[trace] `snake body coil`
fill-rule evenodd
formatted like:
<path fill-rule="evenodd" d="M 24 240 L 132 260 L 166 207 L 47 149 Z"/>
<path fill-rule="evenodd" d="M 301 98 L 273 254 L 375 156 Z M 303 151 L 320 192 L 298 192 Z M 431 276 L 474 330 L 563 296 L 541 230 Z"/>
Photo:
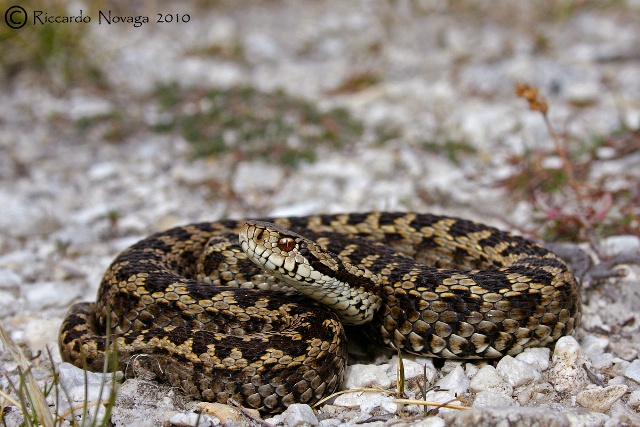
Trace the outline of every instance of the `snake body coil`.
<path fill-rule="evenodd" d="M 150 236 L 121 253 L 106 271 L 95 303 L 78 303 L 71 308 L 59 334 L 62 358 L 80 367 L 102 371 L 106 351 L 116 348 L 120 367 L 148 370 L 197 399 L 225 402 L 230 398 L 265 412 L 277 412 L 292 403 L 313 403 L 336 389 L 342 381 L 347 354 L 343 324 L 360 325 L 374 341 L 409 352 L 447 358 L 491 358 L 517 354 L 527 347 L 552 345 L 558 338 L 575 330 L 580 320 L 580 289 L 566 265 L 555 255 L 532 241 L 471 221 L 429 214 L 372 212 L 360 214 L 324 215 L 294 218 L 268 218 L 267 222 L 227 220 L 183 226 Z"/>

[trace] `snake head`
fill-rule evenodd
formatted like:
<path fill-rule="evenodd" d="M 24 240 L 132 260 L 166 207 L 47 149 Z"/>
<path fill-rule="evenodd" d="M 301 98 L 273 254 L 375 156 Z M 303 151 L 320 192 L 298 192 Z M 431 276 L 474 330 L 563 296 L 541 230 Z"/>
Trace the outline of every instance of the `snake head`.
<path fill-rule="evenodd" d="M 313 280 L 311 272 L 311 262 L 317 257 L 326 258 L 325 252 L 314 242 L 292 231 L 277 226 L 271 223 L 260 221 L 246 221 L 239 231 L 239 241 L 243 250 L 252 261 L 269 273 L 295 286 L 296 281 L 305 281 L 309 279 Z"/>
<path fill-rule="evenodd" d="M 299 234 L 271 223 L 259 221 L 247 221 L 241 226 L 239 234 L 239 242 L 247 257 L 269 274 L 282 280 L 299 291 L 321 303 L 331 307 L 345 324 L 362 324 L 371 320 L 374 312 L 381 304 L 378 296 L 363 289 L 372 287 L 370 276 L 357 271 L 357 267 L 342 261 L 337 255 L 325 250 L 315 242 Z"/>

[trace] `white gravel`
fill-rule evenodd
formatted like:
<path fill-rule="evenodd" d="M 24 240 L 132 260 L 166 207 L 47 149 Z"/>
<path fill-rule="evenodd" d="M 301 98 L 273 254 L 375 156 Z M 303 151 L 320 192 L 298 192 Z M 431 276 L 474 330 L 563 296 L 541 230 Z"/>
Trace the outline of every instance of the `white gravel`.
<path fill-rule="evenodd" d="M 493 366 L 489 365 L 485 365 L 474 376 L 470 383 L 470 390 L 477 393 L 483 391 L 491 391 L 495 393 L 499 393 L 504 395 L 511 396 L 514 388 L 501 377 Z"/>
<path fill-rule="evenodd" d="M 50 89 L 30 73 L 19 74 L 0 94 L 0 321 L 15 340 L 28 343 L 34 352 L 48 347 L 57 366 L 57 326 L 73 301 L 93 300 L 103 271 L 118 252 L 149 233 L 192 221 L 273 214 L 283 215 L 372 210 L 413 210 L 462 216 L 509 228 L 532 230 L 531 209 L 522 202 L 515 207 L 495 181 L 513 173 L 510 156 L 553 145 L 541 118 L 512 93 L 515 81 L 536 84 L 549 99 L 551 120 L 562 130 L 585 140 L 618 129 L 621 119 L 630 126 L 640 126 L 638 52 L 640 5 L 635 2 L 606 8 L 584 3 L 565 13 L 557 6 L 541 7 L 535 2 L 505 1 L 496 9 L 491 2 L 334 1 L 198 5 L 163 3 L 150 7 L 164 13 L 191 13 L 189 25 L 91 26 L 87 41 L 113 89 L 106 91 L 82 83 L 63 91 Z M 627 277 L 585 289 L 583 325 L 574 338 L 563 338 L 553 350 L 531 350 L 496 364 L 448 362 L 438 370 L 430 360 L 406 358 L 408 396 L 421 399 L 422 364 L 427 363 L 427 384 L 441 387 L 427 392 L 427 399 L 443 402 L 460 397 L 473 411 L 442 410 L 423 420 L 421 407 L 406 404 L 403 414 L 423 426 L 459 425 L 530 425 L 597 426 L 640 425 L 640 302 L 639 269 L 629 264 Z M 343 105 L 366 125 L 365 137 L 340 152 L 321 147 L 316 162 L 294 169 L 260 159 L 247 161 L 227 155 L 192 161 L 189 144 L 178 136 L 153 133 L 146 128 L 164 119 L 147 97 L 157 81 L 175 81 L 188 85 L 227 87 L 246 84 L 264 90 L 282 89 L 326 108 Z M 140 379 L 125 382 L 111 420 L 118 426 L 161 425 L 169 420 L 184 425 L 194 425 L 193 405 L 174 390 Z M 272 421 L 288 425 L 397 425 L 400 409 L 383 393 L 360 398 L 347 394 L 315 411 L 297 406 Z M 613 160 L 605 149 L 594 165 L 590 180 L 616 173 L 620 177 L 604 181 L 608 189 L 625 188 L 640 176 L 640 157 L 636 153 Z M 72 123 L 79 119 L 95 119 L 116 107 L 140 126 L 114 142 L 104 138 L 99 126 L 83 132 Z M 458 163 L 424 149 L 423 142 L 465 141 L 477 154 L 460 156 Z M 358 373 L 358 378 L 375 377 L 366 383 L 395 388 L 396 357 Z M 332 90 L 357 73 L 373 73 L 380 82 L 355 93 L 332 94 Z M 638 250 L 638 235 L 608 237 L 602 246 L 612 254 Z M 398 135 L 380 146 L 370 141 L 374 126 L 397 127 Z M 7 353 L 0 354 L 0 369 L 15 378 L 16 366 Z M 36 361 L 40 381 L 46 381 L 47 357 L 44 351 Z M 7 425 L 20 424 L 19 414 L 7 412 Z M 240 46 L 241 56 L 197 52 L 232 52 Z M 217 418 L 207 416 L 202 425 L 219 425 Z M 3 375 L 0 384 L 4 391 L 9 386 Z"/>

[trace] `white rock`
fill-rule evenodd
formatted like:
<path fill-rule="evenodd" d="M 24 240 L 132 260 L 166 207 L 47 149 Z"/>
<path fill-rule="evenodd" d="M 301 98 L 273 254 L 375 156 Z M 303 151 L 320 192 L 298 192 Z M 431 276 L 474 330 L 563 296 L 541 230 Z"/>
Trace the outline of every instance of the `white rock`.
<path fill-rule="evenodd" d="M 462 361 L 453 359 L 445 359 L 444 363 L 441 369 L 440 368 L 440 372 L 443 376 L 447 375 L 462 365 L 463 369 L 465 364 Z"/>
<path fill-rule="evenodd" d="M 311 200 L 307 201 L 303 201 L 300 203 L 281 203 L 283 205 L 269 212 L 269 215 L 275 217 L 300 216 L 310 215 L 311 214 L 319 211 L 325 209 L 325 203 L 315 200 Z"/>
<path fill-rule="evenodd" d="M 633 410 L 638 411 L 640 410 L 640 390 L 636 390 L 629 395 L 627 403 L 629 407 Z"/>
<path fill-rule="evenodd" d="M 446 403 L 459 404 L 460 402 L 456 400 L 457 396 L 453 393 L 449 391 L 435 391 L 433 390 L 426 393 L 426 396 L 424 400 L 440 404 L 441 403 Z M 457 411 L 453 409 L 443 407 L 438 410 L 440 414 Z"/>
<path fill-rule="evenodd" d="M 600 160 L 610 160 L 614 159 L 617 155 L 617 151 L 615 148 L 611 147 L 598 147 L 596 150 L 596 157 Z"/>
<path fill-rule="evenodd" d="M 148 225 L 143 219 L 138 216 L 134 215 L 126 215 L 118 220 L 118 228 L 121 230 L 125 230 L 129 234 L 139 235 L 143 235 L 147 229 Z"/>
<path fill-rule="evenodd" d="M 442 403 L 450 402 L 454 399 L 467 393 L 469 387 L 470 381 L 466 375 L 462 366 L 460 363 L 448 365 L 454 367 L 447 375 L 438 381 L 435 385 L 441 389 L 440 391 L 434 390 L 427 392 L 425 400 Z M 453 409 L 445 408 L 441 408 L 439 413 L 445 413 L 453 411 Z"/>
<path fill-rule="evenodd" d="M 244 41 L 244 46 L 246 51 L 247 59 L 253 63 L 258 63 L 256 62 L 275 60 L 278 56 L 281 49 L 276 41 L 271 37 L 265 33 L 260 33 L 254 32 L 246 35 Z"/>
<path fill-rule="evenodd" d="M 434 366 L 431 358 L 415 357 L 414 359 L 412 355 L 403 355 L 404 379 L 407 381 L 422 377 L 426 373 L 426 379 L 429 384 L 431 384 L 437 374 L 437 370 Z M 397 377 L 397 356 L 393 356 L 387 365 L 388 367 L 386 371 L 387 375 L 391 382 L 395 384 Z"/>
<path fill-rule="evenodd" d="M 226 16 L 221 15 L 214 18 L 210 24 L 204 36 L 204 43 L 211 45 L 221 45 L 227 48 L 231 49 L 235 46 L 232 44 L 236 42 L 237 33 L 238 29 L 235 21 Z"/>
<path fill-rule="evenodd" d="M 513 396 L 521 406 L 527 406 L 529 402 L 535 399 L 536 400 L 540 401 L 552 399 L 555 393 L 550 383 L 530 383 L 530 384 L 520 387 L 515 391 Z"/>
<path fill-rule="evenodd" d="M 284 175 L 284 171 L 281 167 L 258 161 L 253 162 L 244 162 L 238 164 L 233 181 L 233 190 L 240 194 L 251 191 L 261 191 L 274 190 L 280 185 Z"/>
<path fill-rule="evenodd" d="M 90 388 L 103 386 L 105 388 L 109 388 L 109 390 L 103 390 L 102 398 L 108 398 L 112 381 L 112 376 L 114 375 L 120 380 L 123 374 L 120 372 L 105 374 L 86 371 L 76 367 L 70 363 L 64 362 L 59 365 L 59 373 L 61 385 L 68 388 L 77 387 L 84 387 L 86 381 L 86 385 Z M 96 394 L 95 398 L 98 399 L 98 395 Z"/>
<path fill-rule="evenodd" d="M 615 401 L 607 413 L 611 418 L 613 419 L 604 426 L 606 427 L 635 426 L 640 426 L 640 413 L 637 412 L 630 409 L 627 404 L 624 403 L 622 399 L 618 399 L 620 400 Z"/>
<path fill-rule="evenodd" d="M 469 388 L 470 381 L 464 372 L 462 365 L 457 365 L 451 372 L 437 382 L 435 386 L 439 386 L 443 390 L 447 390 L 451 393 L 454 393 L 458 395 L 461 395 L 467 392 Z"/>
<path fill-rule="evenodd" d="M 418 176 L 423 173 L 423 165 L 415 154 L 414 150 L 406 146 L 399 147 L 399 161 L 400 159 L 402 169 L 406 170 L 409 176 L 413 177 Z"/>
<path fill-rule="evenodd" d="M 517 406 L 517 404 L 512 397 L 499 392 L 497 392 L 490 390 L 485 390 L 477 393 L 472 406 L 472 407 L 476 408 L 501 406 L 499 407 L 508 406 Z"/>
<path fill-rule="evenodd" d="M 546 169 L 562 169 L 564 163 L 563 162 L 562 158 L 558 156 L 550 156 L 544 158 L 541 163 L 541 167 L 545 168 Z"/>
<path fill-rule="evenodd" d="M 502 135 L 511 133 L 518 124 L 513 115 L 509 114 L 508 107 L 495 105 L 493 106 L 483 106 L 479 108 L 467 108 L 461 120 L 460 126 L 462 131 L 468 136 L 470 140 L 481 141 L 488 138 L 495 138 Z"/>
<path fill-rule="evenodd" d="M 603 388 L 598 388 L 585 390 L 578 393 L 576 397 L 576 402 L 586 408 L 597 412 L 604 413 L 608 411 L 614 403 L 616 401 L 622 397 L 626 392 L 628 388 L 626 385 L 614 385 Z"/>
<path fill-rule="evenodd" d="M 20 308 L 20 306 L 14 292 L 0 291 L 0 309 L 5 316 L 11 315 L 16 313 Z"/>
<path fill-rule="evenodd" d="M 288 427 L 315 426 L 317 426 L 319 423 L 313 411 L 309 405 L 303 404 L 293 404 L 288 407 L 286 411 L 282 413 L 281 418 L 284 425 Z"/>
<path fill-rule="evenodd" d="M 89 169 L 87 173 L 88 177 L 91 181 L 97 182 L 106 180 L 118 174 L 118 167 L 114 163 L 107 161 L 103 162 L 95 163 Z"/>
<path fill-rule="evenodd" d="M 72 247 L 81 247 L 96 244 L 100 238 L 98 232 L 93 228 L 85 224 L 77 224 L 66 226 L 55 232 L 52 236 L 55 240 L 63 244 L 67 244 Z"/>
<path fill-rule="evenodd" d="M 57 337 L 51 332 L 58 330 L 62 320 L 57 318 L 51 319 L 32 318 L 34 319 L 29 320 L 26 326 L 25 325 L 24 336 L 25 343 L 32 351 L 40 351 L 46 354 L 46 346 L 49 345 L 49 348 L 53 349 L 57 347 Z"/>
<path fill-rule="evenodd" d="M 452 168 L 448 162 L 437 162 L 429 165 L 428 169 L 429 175 L 423 178 L 423 182 L 421 185 L 425 188 L 429 188 L 435 190 L 440 191 L 444 194 L 449 194 L 452 190 L 452 188 L 457 188 L 457 185 L 464 181 L 465 179 L 464 173 L 458 168 Z"/>
<path fill-rule="evenodd" d="M 592 362 L 594 368 L 599 369 L 607 368 L 612 365 L 614 356 L 610 353 L 605 353 L 605 349 L 609 346 L 609 339 L 592 335 L 587 335 L 582 339 L 581 344 L 585 354 Z"/>
<path fill-rule="evenodd" d="M 103 203 L 94 203 L 73 212 L 70 216 L 70 220 L 75 223 L 84 224 L 89 224 L 93 222 L 98 221 L 104 218 L 108 213 L 111 209 L 109 206 Z M 76 229 L 76 232 L 82 233 L 84 231 L 81 229 Z M 73 240 L 73 241 L 77 240 L 84 241 L 84 238 L 78 238 Z"/>
<path fill-rule="evenodd" d="M 616 358 L 614 360 L 614 365 L 613 367 L 615 371 L 626 371 L 626 369 L 632 364 L 624 359 Z"/>
<path fill-rule="evenodd" d="M 53 273 L 55 280 L 60 281 L 64 281 L 72 279 L 82 278 L 86 276 L 86 273 L 83 271 L 81 266 L 70 260 L 66 259 L 62 259 L 55 265 Z"/>
<path fill-rule="evenodd" d="M 184 427 L 210 427 L 215 426 L 220 424 L 219 420 L 215 420 L 205 415 L 193 413 L 179 413 L 172 416 L 169 421 L 173 425 Z"/>
<path fill-rule="evenodd" d="M 442 418 L 435 416 L 430 416 L 417 421 L 409 423 L 413 427 L 445 427 L 445 422 Z"/>
<path fill-rule="evenodd" d="M 624 375 L 625 377 L 634 381 L 638 383 L 640 383 L 640 359 L 635 359 L 626 369 Z"/>
<path fill-rule="evenodd" d="M 481 368 L 478 364 L 474 363 L 466 363 L 464 366 L 465 372 L 468 378 L 473 379 L 477 374 Z"/>
<path fill-rule="evenodd" d="M 92 97 L 81 95 L 74 95 L 69 100 L 66 113 L 72 121 L 76 121 L 82 118 L 87 118 L 95 117 L 107 114 L 111 112 L 113 108 L 112 104 L 106 100 L 98 97 Z"/>
<path fill-rule="evenodd" d="M 540 373 L 535 370 L 532 366 L 525 362 L 516 359 L 510 356 L 504 356 L 498 363 L 496 367 L 496 372 L 513 387 L 518 387 L 518 386 L 536 381 L 540 379 Z"/>
<path fill-rule="evenodd" d="M 80 294 L 81 290 L 71 284 L 64 283 L 64 284 L 53 282 L 44 282 L 22 287 L 21 292 L 32 310 L 38 311 L 53 307 L 68 307 Z"/>
<path fill-rule="evenodd" d="M 96 420 L 99 424 L 106 414 L 106 410 L 103 405 L 95 405 L 95 402 L 109 400 L 112 390 L 112 375 L 116 375 L 117 378 L 121 378 L 123 373 L 109 374 L 95 373 L 82 370 L 68 363 L 63 363 L 58 366 L 60 383 L 69 399 L 62 399 L 58 402 L 60 413 L 65 413 L 73 408 L 80 408 L 71 412 L 67 418 L 78 417 L 82 415 L 84 403 L 89 403 L 89 407 L 94 409 L 88 411 L 88 417 L 92 420 Z M 49 404 L 54 404 L 55 394 L 50 394 L 48 398 Z"/>
<path fill-rule="evenodd" d="M 607 385 L 625 385 L 628 383 L 627 382 L 623 375 L 622 377 L 620 374 L 620 376 L 616 376 L 610 379 L 607 383 Z"/>
<path fill-rule="evenodd" d="M 5 191 L 0 191 L 0 206 L 2 206 L 2 215 L 0 215 L 0 232 L 9 236 L 20 238 L 48 234 L 57 230 L 62 222 L 54 214 L 59 211 L 52 206 L 48 206 L 43 202 L 39 202 L 35 200 L 30 200 L 28 196 L 18 193 L 12 193 Z"/>
<path fill-rule="evenodd" d="M 325 419 L 320 421 L 319 423 L 319 427 L 337 427 L 344 424 L 341 420 L 333 418 L 329 418 L 331 419 Z M 278 424 L 270 421 L 271 419 L 264 420 L 268 422 L 272 425 L 276 425 Z"/>
<path fill-rule="evenodd" d="M 14 288 L 20 285 L 23 281 L 21 277 L 13 271 L 7 268 L 0 268 L 0 289 Z"/>
<path fill-rule="evenodd" d="M 226 169 L 217 163 L 215 159 L 207 158 L 205 159 L 197 159 L 190 163 L 186 164 L 181 163 L 176 165 L 172 170 L 171 177 L 177 181 L 189 185 L 199 185 L 211 180 L 212 181 L 222 181 L 229 178 L 224 175 Z"/>
<path fill-rule="evenodd" d="M 335 398 L 333 405 L 342 407 L 351 408 L 359 408 L 367 402 L 371 400 L 376 400 L 383 396 L 387 396 L 387 393 L 375 392 L 353 392 L 351 393 L 345 393 L 340 395 Z"/>
<path fill-rule="evenodd" d="M 527 363 L 535 368 L 539 372 L 545 371 L 549 367 L 550 361 L 551 349 L 544 347 L 537 347 L 533 348 L 527 348 L 521 353 L 514 357 L 518 360 Z"/>
<path fill-rule="evenodd" d="M 391 387 L 391 381 L 382 367 L 375 365 L 369 365 L 357 364 L 355 365 L 347 366 L 345 373 L 345 379 L 343 383 L 343 388 L 347 389 L 372 388 L 381 388 L 386 389 Z"/>
<path fill-rule="evenodd" d="M 508 383 L 499 375 L 494 367 L 490 365 L 486 365 L 480 369 L 478 373 L 470 380 L 470 391 L 478 393 L 484 391 L 492 391 L 496 393 L 500 393 L 507 396 L 511 396 L 513 392 L 513 387 Z"/>
<path fill-rule="evenodd" d="M 581 323 L 581 328 L 588 330 L 592 330 L 597 327 L 605 332 L 610 332 L 611 328 L 602 318 L 599 314 L 595 313 L 589 316 L 583 316 Z"/>
<path fill-rule="evenodd" d="M 369 181 L 367 165 L 356 162 L 342 156 L 327 153 L 327 156 L 320 158 L 317 162 L 310 164 L 306 164 L 301 167 L 301 175 L 309 176 L 316 180 L 323 177 L 325 178 L 330 177 L 334 180 L 345 182 L 363 181 L 357 185 L 362 185 Z"/>
<path fill-rule="evenodd" d="M 632 235 L 621 235 L 617 236 L 612 236 L 607 238 L 602 241 L 601 248 L 606 254 L 611 256 L 621 254 L 629 254 L 640 253 L 640 237 Z"/>
<path fill-rule="evenodd" d="M 561 393 L 583 389 L 589 383 L 586 372 L 583 367 L 587 360 L 580 346 L 574 338 L 570 336 L 566 336 L 561 338 L 557 341 L 552 358 L 552 366 L 549 375 L 549 380 L 553 385 L 555 390 Z"/>
<path fill-rule="evenodd" d="M 264 421 L 268 423 L 273 426 L 278 426 L 282 424 L 282 414 L 276 414 L 276 415 L 264 419 Z"/>
<path fill-rule="evenodd" d="M 567 86 L 565 95 L 568 101 L 579 106 L 586 106 L 597 102 L 601 95 L 601 90 L 596 81 L 583 81 L 581 82 L 573 82 Z"/>
<path fill-rule="evenodd" d="M 579 411 L 569 411 L 563 412 L 564 415 L 569 422 L 568 427 L 618 427 L 615 425 L 610 425 L 611 417 L 597 412 L 581 410 Z"/>
<path fill-rule="evenodd" d="M 364 401 L 360 407 L 360 411 L 367 414 L 370 414 L 374 412 L 374 409 L 377 413 L 390 414 L 395 414 L 398 410 L 398 405 L 394 401 L 394 397 L 389 395 L 383 395 L 378 394 L 371 397 L 373 398 Z"/>

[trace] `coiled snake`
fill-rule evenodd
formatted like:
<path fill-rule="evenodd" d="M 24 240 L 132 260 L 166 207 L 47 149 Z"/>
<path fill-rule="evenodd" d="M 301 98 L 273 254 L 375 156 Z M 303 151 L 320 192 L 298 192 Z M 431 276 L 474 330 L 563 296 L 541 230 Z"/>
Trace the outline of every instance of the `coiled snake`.
<path fill-rule="evenodd" d="M 347 354 L 343 324 L 359 325 L 375 341 L 408 352 L 445 358 L 491 358 L 517 354 L 527 347 L 552 345 L 560 336 L 573 332 L 580 320 L 580 289 L 564 262 L 543 247 L 527 239 L 467 220 L 427 214 L 372 213 L 265 219 L 269 222 L 228 220 L 183 226 L 150 236 L 121 253 L 109 267 L 100 286 L 96 303 L 74 304 L 63 323 L 59 340 L 63 359 L 91 370 L 102 371 L 108 333 L 111 350 L 115 345 L 121 368 L 136 366 L 152 372 L 197 399 L 225 402 L 232 397 L 246 406 L 274 413 L 293 403 L 313 403 L 336 389 L 342 381 Z M 108 317 L 111 330 L 106 330 Z"/>

